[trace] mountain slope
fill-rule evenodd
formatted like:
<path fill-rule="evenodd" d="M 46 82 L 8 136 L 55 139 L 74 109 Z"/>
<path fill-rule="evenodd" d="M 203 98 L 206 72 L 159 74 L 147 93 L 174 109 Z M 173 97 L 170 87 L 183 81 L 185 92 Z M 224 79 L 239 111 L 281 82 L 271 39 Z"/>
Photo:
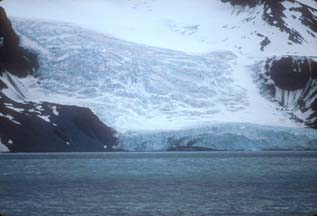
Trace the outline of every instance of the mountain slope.
<path fill-rule="evenodd" d="M 138 43 L 164 48 L 189 52 L 208 52 L 218 50 L 232 51 L 237 54 L 269 56 L 274 55 L 316 55 L 316 25 L 315 21 L 317 4 L 312 0 L 295 1 L 291 0 L 265 1 L 248 0 L 244 1 L 229 1 L 234 2 L 250 3 L 250 6 L 231 5 L 220 0 L 211 1 L 203 0 L 152 0 L 130 1 L 126 0 L 118 1 L 106 0 L 108 1 L 94 0 L 88 2 L 84 0 L 72 1 L 58 0 L 54 1 L 40 0 L 11 0 L 2 2 L 12 16 L 27 18 L 68 22 L 125 40 Z M 296 40 L 301 40 L 301 43 L 296 43 Z"/>
<path fill-rule="evenodd" d="M 92 108 L 103 121 L 121 130 L 142 129 L 140 130 L 174 129 L 216 122 L 250 122 L 270 125 L 296 126 L 296 122 L 290 121 L 287 113 L 277 112 L 278 106 L 263 98 L 249 75 L 250 71 L 238 57 L 231 52 L 213 52 L 203 55 L 194 55 L 181 52 L 144 46 L 133 43 L 122 41 L 67 24 L 29 21 L 15 21 L 15 27 L 22 36 L 24 46 L 28 45 L 40 53 L 39 57 L 41 66 L 40 73 L 40 81 L 26 82 L 30 89 L 29 100 L 48 100 L 87 106 Z"/>
<path fill-rule="evenodd" d="M 266 60 L 259 64 L 259 68 L 255 69 L 259 71 L 256 75 L 256 79 L 263 95 L 274 101 L 277 101 L 281 106 L 286 108 L 294 116 L 292 117 L 298 121 L 303 122 L 308 126 L 315 128 L 317 128 L 317 57 L 289 56 L 283 56 L 281 57 L 273 57 Z"/>
<path fill-rule="evenodd" d="M 113 150 L 113 146 L 117 145 L 117 140 L 113 129 L 103 124 L 89 109 L 72 106 L 68 106 L 51 103 L 35 103 L 26 100 L 26 93 L 28 90 L 18 79 L 33 75 L 38 68 L 38 61 L 35 53 L 20 46 L 19 38 L 13 30 L 4 10 L 0 6 L 0 37 L 1 41 L 0 52 L 0 152 L 4 151 L 19 152 L 47 152 L 51 151 L 55 152 L 62 151 L 106 151 Z"/>
<path fill-rule="evenodd" d="M 191 1 L 144 0 L 137 3 L 133 1 L 103 1 L 95 0 L 88 4 L 83 1 L 38 1 L 36 7 L 42 8 L 44 13 L 29 13 L 35 5 L 27 1 L 20 4 L 14 0 L 4 3 L 14 15 L 24 17 L 13 19 L 14 27 L 21 38 L 22 46 L 38 53 L 39 67 L 35 77 L 17 78 L 17 82 L 21 84 L 18 89 L 26 88 L 24 100 L 40 103 L 46 102 L 82 106 L 91 108 L 103 122 L 117 129 L 120 133 L 120 146 L 130 150 L 146 150 L 189 149 L 199 147 L 216 150 L 289 149 L 295 150 L 314 149 L 315 132 L 304 127 L 316 128 L 317 115 L 316 68 L 316 2 L 291 0 L 269 1 L 256 0 L 240 1 L 207 1 L 203 0 Z M 12 93 L 10 87 L 2 91 L 13 100 L 19 100 L 18 94 Z M 207 128 L 212 125 L 225 133 L 215 133 Z M 270 136 L 280 136 L 288 141 L 284 143 Z M 259 140 L 247 131 L 255 131 L 262 140 Z M 178 10 L 181 4 L 184 10 Z M 84 17 L 78 11 L 88 15 Z"/>

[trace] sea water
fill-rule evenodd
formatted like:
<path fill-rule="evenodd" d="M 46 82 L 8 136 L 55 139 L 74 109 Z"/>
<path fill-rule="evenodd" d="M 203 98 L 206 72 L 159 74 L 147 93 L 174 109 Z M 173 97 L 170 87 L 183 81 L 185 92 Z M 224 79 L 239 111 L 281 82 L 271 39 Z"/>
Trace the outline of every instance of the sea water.
<path fill-rule="evenodd" d="M 75 153 L 5 154 L 0 154 L 0 214 L 6 216 L 44 216 L 48 215 L 107 216 L 117 215 L 150 216 L 163 216 L 248 215 L 292 215 L 296 216 L 317 214 L 317 152 L 213 152 L 165 153 L 155 152 L 153 153 Z"/>

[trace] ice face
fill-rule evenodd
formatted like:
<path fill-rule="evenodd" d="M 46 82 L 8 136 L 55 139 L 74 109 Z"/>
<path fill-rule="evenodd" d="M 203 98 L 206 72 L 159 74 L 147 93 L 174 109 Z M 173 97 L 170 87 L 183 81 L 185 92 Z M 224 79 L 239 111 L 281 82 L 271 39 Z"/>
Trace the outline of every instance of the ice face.
<path fill-rule="evenodd" d="M 120 148 L 130 151 L 164 151 L 168 150 L 172 151 L 179 150 L 183 150 L 187 151 L 194 150 L 231 151 L 252 151 L 275 150 L 293 150 L 297 151 L 306 150 L 317 150 L 317 134 L 314 129 L 302 128 L 292 128 L 265 126 L 241 123 L 228 123 L 224 124 L 215 124 L 211 126 L 204 126 L 195 128 L 171 131 L 141 132 L 131 132 L 120 135 Z"/>
<path fill-rule="evenodd" d="M 261 124 L 296 126 L 287 114 L 276 110 L 277 106 L 262 97 L 252 79 L 245 60 L 228 51 L 216 51 L 206 54 L 195 55 L 182 52 L 150 47 L 124 41 L 68 24 L 60 23 L 54 23 L 26 20 L 14 20 L 14 27 L 20 33 L 23 45 L 38 51 L 40 61 L 39 82 L 28 84 L 29 93 L 29 99 L 82 105 L 89 107 L 106 123 L 121 131 L 130 130 L 143 130 L 176 129 L 213 122 L 249 122 Z"/>
<path fill-rule="evenodd" d="M 7 146 L 1 142 L 1 137 L 0 139 L 0 153 L 7 152 L 9 152 L 9 150 Z"/>

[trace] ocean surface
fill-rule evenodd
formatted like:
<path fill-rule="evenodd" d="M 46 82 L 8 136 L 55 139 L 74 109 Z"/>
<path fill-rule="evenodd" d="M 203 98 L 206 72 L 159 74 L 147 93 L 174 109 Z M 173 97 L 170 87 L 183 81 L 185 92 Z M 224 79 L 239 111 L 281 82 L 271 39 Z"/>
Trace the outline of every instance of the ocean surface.
<path fill-rule="evenodd" d="M 225 152 L 195 152 L 191 153 L 86 153 L 0 154 L 0 215 L 7 216 L 33 216 L 59 215 L 94 216 L 190 216 L 230 215 L 253 215 L 260 216 L 289 215 L 296 216 L 317 214 L 317 152 L 265 152 L 261 153 Z"/>

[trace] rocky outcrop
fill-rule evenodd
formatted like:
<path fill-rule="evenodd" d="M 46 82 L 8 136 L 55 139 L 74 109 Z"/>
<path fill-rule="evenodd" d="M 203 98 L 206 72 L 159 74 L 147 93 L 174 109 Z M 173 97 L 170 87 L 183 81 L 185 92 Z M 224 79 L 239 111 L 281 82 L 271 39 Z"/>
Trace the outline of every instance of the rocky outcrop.
<path fill-rule="evenodd" d="M 14 31 L 4 9 L 0 7 L 0 138 L 2 145 L 4 145 L 12 152 L 72 152 L 113 151 L 117 143 L 116 131 L 102 123 L 94 113 L 90 109 L 81 107 L 61 105 L 47 102 L 39 103 L 30 102 L 25 100 L 22 88 L 16 80 L 28 75 L 34 75 L 39 66 L 36 54 L 19 46 L 19 38 Z M 19 100 L 8 94 L 8 92 L 16 92 Z"/>
<path fill-rule="evenodd" d="M 10 22 L 3 8 L 0 6 L 0 75 L 4 71 L 8 71 L 13 74 L 19 77 L 23 77 L 27 75 L 32 74 L 38 69 L 38 63 L 36 54 L 30 51 L 23 48 L 19 45 L 20 41 L 18 36 L 14 31 Z"/>
<path fill-rule="evenodd" d="M 299 121 L 307 123 L 306 125 L 317 129 L 317 58 L 311 57 L 285 56 L 281 57 L 274 57 L 267 60 L 264 64 L 262 72 L 258 74 L 258 81 L 263 94 L 271 97 L 281 105 L 293 113 L 294 117 Z"/>
<path fill-rule="evenodd" d="M 20 103 L 13 100 L 0 93 L 0 135 L 2 143 L 6 145 L 11 152 L 71 152 L 112 151 L 117 144 L 117 139 L 115 135 L 115 131 L 111 128 L 103 124 L 88 108 L 60 105 L 46 102 L 40 103 Z"/>

